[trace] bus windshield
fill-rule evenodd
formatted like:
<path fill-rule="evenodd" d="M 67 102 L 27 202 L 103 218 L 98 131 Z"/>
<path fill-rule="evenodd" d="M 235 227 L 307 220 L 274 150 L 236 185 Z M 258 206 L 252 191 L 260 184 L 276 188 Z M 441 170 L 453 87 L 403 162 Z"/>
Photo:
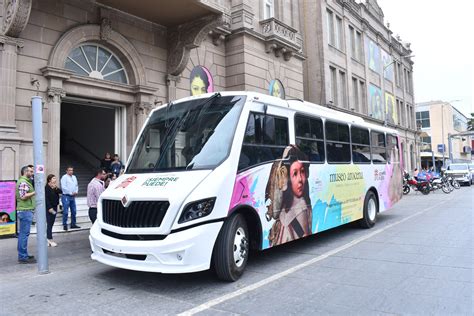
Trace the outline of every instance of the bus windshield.
<path fill-rule="evenodd" d="M 219 165 L 228 155 L 232 144 L 235 130 L 246 96 L 223 96 L 215 94 L 207 99 L 198 99 L 169 105 L 153 113 L 143 131 L 137 143 L 126 171 L 128 173 L 143 173 L 159 171 L 169 171 L 203 169 L 212 169 Z"/>

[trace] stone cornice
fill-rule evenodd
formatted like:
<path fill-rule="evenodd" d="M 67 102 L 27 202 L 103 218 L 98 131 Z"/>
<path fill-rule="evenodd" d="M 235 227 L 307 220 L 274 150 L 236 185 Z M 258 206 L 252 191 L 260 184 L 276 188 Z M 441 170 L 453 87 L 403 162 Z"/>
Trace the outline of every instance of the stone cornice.
<path fill-rule="evenodd" d="M 17 47 L 17 49 L 22 48 L 23 48 L 24 44 L 25 43 L 21 40 L 17 38 L 1 35 L 0 36 L 0 44 L 4 44 L 13 45 Z M 2 49 L 0 46 L 0 50 L 2 50 Z"/>
<path fill-rule="evenodd" d="M 49 78 L 53 78 L 66 80 L 70 78 L 75 73 L 73 72 L 65 69 L 57 68 L 49 66 L 47 66 L 40 69 L 44 77 Z"/>

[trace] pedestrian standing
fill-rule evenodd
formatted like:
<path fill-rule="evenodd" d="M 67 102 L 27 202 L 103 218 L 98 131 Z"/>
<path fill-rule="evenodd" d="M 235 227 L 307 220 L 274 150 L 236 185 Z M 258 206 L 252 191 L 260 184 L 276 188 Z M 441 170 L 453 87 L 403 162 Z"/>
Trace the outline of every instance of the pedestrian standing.
<path fill-rule="evenodd" d="M 57 186 L 57 180 L 55 175 L 49 174 L 47 177 L 47 183 L 45 187 L 45 202 L 46 208 L 47 230 L 47 234 L 48 246 L 52 247 L 56 247 L 57 243 L 53 241 L 52 232 L 52 228 L 54 224 L 56 218 L 57 210 L 59 203 L 59 196 L 62 192 Z"/>
<path fill-rule="evenodd" d="M 89 217 L 92 223 L 94 223 L 97 217 L 97 205 L 100 194 L 104 191 L 104 180 L 107 175 L 106 171 L 102 169 L 98 169 L 95 174 L 95 176 L 90 182 L 87 187 L 87 202 L 89 209 Z"/>
<path fill-rule="evenodd" d="M 66 174 L 61 177 L 61 188 L 63 193 L 61 198 L 63 206 L 63 216 L 62 220 L 63 224 L 63 228 L 66 232 L 68 230 L 67 221 L 68 219 L 69 207 L 71 211 L 71 222 L 70 229 L 79 228 L 81 227 L 76 224 L 76 205 L 75 198 L 78 193 L 78 184 L 76 176 L 74 176 L 74 170 L 72 166 L 68 166 L 66 170 Z"/>
<path fill-rule="evenodd" d="M 110 173 L 111 171 L 111 166 L 112 158 L 110 153 L 108 152 L 107 152 L 104 157 L 101 161 L 100 168 L 104 169 L 107 172 L 105 173 Z"/>
<path fill-rule="evenodd" d="M 120 162 L 119 156 L 118 154 L 114 154 L 113 160 L 110 165 L 111 170 L 112 174 L 114 174 L 118 177 L 120 174 L 121 169 L 122 171 L 123 165 L 121 161 Z"/>
<path fill-rule="evenodd" d="M 18 240 L 18 262 L 24 264 L 36 263 L 36 259 L 28 254 L 27 245 L 28 247 L 28 239 L 32 223 L 35 206 L 35 191 L 30 179 L 33 177 L 33 167 L 25 166 L 21 170 L 21 175 L 17 182 L 16 189 L 17 216 L 20 222 Z"/>

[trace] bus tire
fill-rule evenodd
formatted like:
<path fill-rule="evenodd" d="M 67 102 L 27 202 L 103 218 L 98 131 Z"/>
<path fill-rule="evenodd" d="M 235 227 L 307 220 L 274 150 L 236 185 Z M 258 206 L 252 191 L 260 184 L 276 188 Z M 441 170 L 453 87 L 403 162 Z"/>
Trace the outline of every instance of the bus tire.
<path fill-rule="evenodd" d="M 213 254 L 213 259 L 214 269 L 219 279 L 226 281 L 236 281 L 243 273 L 247 263 L 249 254 L 249 235 L 247 225 L 244 217 L 240 214 L 236 214 L 225 221 L 223 226 L 217 238 Z"/>
<path fill-rule="evenodd" d="M 359 223 L 360 223 L 361 227 L 366 228 L 370 228 L 374 226 L 376 221 L 376 217 L 378 212 L 378 204 L 376 196 L 374 192 L 370 190 L 367 193 L 364 201 L 363 216 Z"/>

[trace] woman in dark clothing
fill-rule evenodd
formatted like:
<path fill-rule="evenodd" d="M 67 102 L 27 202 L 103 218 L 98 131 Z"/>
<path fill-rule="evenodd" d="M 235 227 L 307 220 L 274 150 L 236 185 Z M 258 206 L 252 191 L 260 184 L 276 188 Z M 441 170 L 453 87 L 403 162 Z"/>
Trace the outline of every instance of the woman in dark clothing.
<path fill-rule="evenodd" d="M 101 161 L 101 163 L 100 168 L 106 171 L 106 173 L 111 173 L 111 168 L 112 158 L 110 153 L 106 153 L 104 158 Z"/>
<path fill-rule="evenodd" d="M 59 194 L 62 194 L 62 190 L 57 187 L 57 178 L 52 174 L 47 175 L 47 183 L 45 187 L 45 200 L 46 208 L 47 230 L 47 234 L 48 246 L 52 247 L 56 247 L 57 243 L 53 241 L 52 234 L 52 228 L 54 224 L 56 217 L 57 212 L 57 208 L 59 204 Z"/>

